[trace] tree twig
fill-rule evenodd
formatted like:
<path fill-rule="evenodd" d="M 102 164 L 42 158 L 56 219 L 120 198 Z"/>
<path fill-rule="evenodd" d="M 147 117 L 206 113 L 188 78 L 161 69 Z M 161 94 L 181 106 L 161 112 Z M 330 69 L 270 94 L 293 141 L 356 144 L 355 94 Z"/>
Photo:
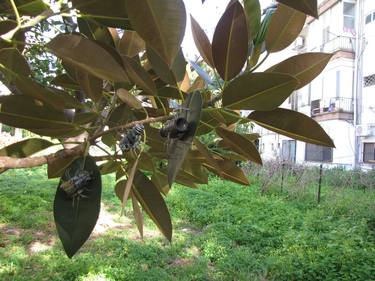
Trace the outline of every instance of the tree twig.
<path fill-rule="evenodd" d="M 159 122 L 163 122 L 173 118 L 172 114 L 171 116 L 152 117 L 144 119 L 144 120 L 135 121 L 128 123 L 127 124 L 114 127 L 102 132 L 100 132 L 94 135 L 90 138 L 90 141 L 93 141 L 100 137 L 101 137 L 109 133 L 125 129 L 129 129 L 139 124 L 147 124 Z"/>

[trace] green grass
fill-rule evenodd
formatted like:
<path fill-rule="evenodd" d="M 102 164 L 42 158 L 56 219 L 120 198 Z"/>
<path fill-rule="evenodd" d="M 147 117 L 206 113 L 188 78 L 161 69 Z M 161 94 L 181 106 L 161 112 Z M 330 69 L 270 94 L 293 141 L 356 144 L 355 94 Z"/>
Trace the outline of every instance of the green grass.
<path fill-rule="evenodd" d="M 82 281 L 137 280 L 280 280 L 375 280 L 375 192 L 324 187 L 321 205 L 315 203 L 314 190 L 303 194 L 292 192 L 280 194 L 275 188 L 262 196 L 256 184 L 246 187 L 212 178 L 209 185 L 204 185 L 197 189 L 191 189 L 179 186 L 174 187 L 167 199 L 174 226 L 174 235 L 172 245 L 159 235 L 152 235 L 143 241 L 135 238 L 135 227 L 128 229 L 111 229 L 101 235 L 91 239 L 85 244 L 76 257 L 70 260 L 65 255 L 55 233 L 51 210 L 57 180 L 47 180 L 45 169 L 9 171 L 0 176 L 0 280 L 78 280 Z M 104 185 L 103 200 L 108 210 L 115 214 L 120 212 L 120 204 L 113 194 L 113 177 L 103 177 Z M 37 241 L 51 246 L 44 251 L 31 254 L 30 247 Z M 155 227 L 146 219 L 147 233 L 155 233 Z"/>

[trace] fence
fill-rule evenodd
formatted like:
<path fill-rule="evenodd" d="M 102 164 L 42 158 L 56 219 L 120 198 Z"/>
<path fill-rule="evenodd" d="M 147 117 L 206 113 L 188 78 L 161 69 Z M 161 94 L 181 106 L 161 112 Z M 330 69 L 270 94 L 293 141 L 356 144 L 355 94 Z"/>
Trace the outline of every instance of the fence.
<path fill-rule="evenodd" d="M 358 170 L 347 170 L 344 168 L 326 168 L 322 165 L 313 167 L 305 165 L 300 165 L 286 162 L 274 161 L 270 161 L 261 166 L 250 163 L 243 167 L 246 174 L 257 180 L 260 186 L 261 192 L 264 193 L 271 189 L 278 189 L 282 192 L 287 191 L 290 193 L 301 194 L 311 193 L 311 190 L 314 190 L 318 203 L 320 202 L 321 198 L 322 189 L 327 188 L 341 189 L 345 188 L 356 189 L 365 192 L 371 189 L 375 189 L 375 170 L 366 171 Z"/>

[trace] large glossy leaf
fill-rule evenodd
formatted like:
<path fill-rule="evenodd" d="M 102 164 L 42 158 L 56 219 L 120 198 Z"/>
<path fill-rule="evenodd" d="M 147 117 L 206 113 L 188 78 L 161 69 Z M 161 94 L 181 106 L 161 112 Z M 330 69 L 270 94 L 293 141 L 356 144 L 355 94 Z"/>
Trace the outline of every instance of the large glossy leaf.
<path fill-rule="evenodd" d="M 168 98 L 181 100 L 181 96 L 179 90 L 175 87 L 168 86 L 166 87 L 165 87 L 158 89 L 158 93 L 157 96 L 161 98 Z"/>
<path fill-rule="evenodd" d="M 16 158 L 22 158 L 30 156 L 47 148 L 54 145 L 52 142 L 42 139 L 33 138 L 29 139 L 26 139 L 16 143 L 7 146 L 0 149 L 0 156 L 4 156 Z M 9 169 L 0 168 L 0 174 L 4 172 Z"/>
<path fill-rule="evenodd" d="M 261 110 L 266 111 L 274 109 L 281 105 L 290 95 L 298 85 L 298 80 L 291 76 L 286 74 L 274 73 L 248 73 L 236 78 L 226 88 L 223 93 L 223 105 L 231 109 L 252 110 Z"/>
<path fill-rule="evenodd" d="M 126 90 L 124 89 L 118 89 L 116 92 L 117 96 L 121 99 L 121 101 L 128 105 L 130 108 L 141 109 L 142 107 L 141 101 L 139 100 L 133 95 Z"/>
<path fill-rule="evenodd" d="M 216 130 L 217 134 L 224 140 L 227 145 L 229 145 L 230 149 L 239 154 L 247 158 L 247 159 L 259 164 L 263 164 L 259 153 L 254 144 L 245 137 L 241 135 L 234 132 L 228 130 L 222 127 L 217 127 Z"/>
<path fill-rule="evenodd" d="M 172 227 L 171 220 L 168 209 L 159 191 L 152 181 L 140 171 L 137 171 L 134 178 L 133 183 L 133 190 L 132 190 L 138 201 L 149 216 L 168 240 L 171 241 L 172 237 Z M 125 189 L 125 185 L 120 185 L 120 187 L 116 189 L 116 194 L 122 201 Z"/>
<path fill-rule="evenodd" d="M 316 18 L 318 18 L 319 15 L 318 10 L 318 5 L 317 0 L 297 0 L 299 1 L 291 0 L 276 0 L 279 2 L 289 6 L 304 13 L 312 16 Z"/>
<path fill-rule="evenodd" d="M 195 92 L 188 95 L 185 101 L 182 105 L 183 110 L 179 111 L 178 117 L 184 118 L 188 121 L 189 125 L 189 132 L 187 136 L 185 136 L 183 140 L 177 139 L 171 139 L 168 148 L 168 181 L 171 187 L 174 180 L 184 161 L 186 155 L 191 146 L 194 137 L 201 117 L 201 113 L 203 101 L 200 92 Z"/>
<path fill-rule="evenodd" d="M 177 83 L 176 78 L 175 78 L 173 73 L 169 66 L 168 66 L 158 54 L 156 51 L 151 48 L 151 47 L 147 46 L 146 50 L 148 60 L 152 66 L 152 70 L 158 75 L 160 79 L 167 83 L 172 85 L 176 85 Z"/>
<path fill-rule="evenodd" d="M 44 86 L 29 78 L 21 76 L 18 76 L 15 81 L 15 83 L 19 91 L 24 95 L 29 96 L 36 99 L 41 101 L 53 107 L 58 110 L 62 110 L 68 107 L 62 97 L 58 94 L 49 90 Z"/>
<path fill-rule="evenodd" d="M 65 73 L 63 74 L 57 75 L 51 82 L 51 84 L 61 87 L 69 89 L 76 90 L 80 89 L 79 85 L 67 74 Z"/>
<path fill-rule="evenodd" d="M 157 91 L 156 88 L 155 84 L 152 79 L 151 77 L 143 67 L 136 61 L 129 57 L 125 56 L 123 56 L 123 62 L 127 73 L 131 81 L 146 92 L 147 94 L 151 95 L 155 95 Z"/>
<path fill-rule="evenodd" d="M 227 81 L 235 77 L 242 69 L 246 60 L 248 52 L 248 34 L 246 16 L 243 7 L 238 1 L 234 1 L 226 10 L 219 22 L 215 30 L 212 46 L 212 51 L 215 67 L 222 78 Z"/>
<path fill-rule="evenodd" d="M 0 122 L 14 127 L 27 129 L 38 134 L 54 137 L 63 136 L 70 132 L 70 135 L 78 134 L 82 131 L 74 125 L 67 122 L 63 113 L 56 111 L 52 108 L 41 104 L 29 97 L 21 95 L 2 96 L 0 100 L 1 105 L 0 118 Z"/>
<path fill-rule="evenodd" d="M 115 44 L 111 33 L 108 27 L 104 26 L 100 24 L 96 21 L 91 19 L 79 18 L 77 20 L 79 28 L 81 34 L 83 34 L 88 38 L 94 40 L 95 40 L 104 44 L 107 44 L 115 48 Z"/>
<path fill-rule="evenodd" d="M 298 55 L 289 58 L 267 70 L 269 72 L 275 72 L 287 74 L 294 76 L 299 82 L 297 89 L 301 88 L 307 85 L 321 73 L 329 62 L 333 55 L 325 53 L 306 53 Z"/>
<path fill-rule="evenodd" d="M 128 169 L 128 176 L 125 184 L 124 189 L 123 195 L 121 201 L 122 199 L 122 212 L 124 212 L 125 207 L 131 191 L 133 185 L 135 174 L 136 173 L 139 160 L 139 157 L 137 157 L 135 161 L 130 165 L 132 165 L 130 169 Z"/>
<path fill-rule="evenodd" d="M 60 34 L 47 44 L 47 46 L 55 55 L 77 67 L 78 67 L 99 78 L 116 82 L 127 82 L 128 80 L 127 76 L 123 67 L 116 57 L 113 54 L 113 50 L 111 53 L 109 48 L 105 48 L 95 42 L 78 35 L 72 34 Z"/>
<path fill-rule="evenodd" d="M 54 202 L 54 218 L 58 234 L 67 255 L 70 258 L 79 250 L 89 237 L 96 224 L 100 210 L 101 192 L 102 186 L 100 173 L 93 159 L 89 155 L 88 157 L 76 159 L 65 171 L 57 189 Z M 67 195 L 67 194 L 60 186 L 83 170 L 90 172 L 92 179 L 84 186 L 83 197 L 74 199 Z"/>
<path fill-rule="evenodd" d="M 202 143 L 197 139 L 195 139 L 194 142 L 194 144 L 201 155 L 203 156 L 206 166 L 211 168 L 211 170 L 215 170 L 217 175 L 222 176 L 222 172 L 220 168 L 220 166 L 217 159 L 215 159 L 210 150 Z"/>
<path fill-rule="evenodd" d="M 259 0 L 244 0 L 244 5 L 247 21 L 249 35 L 249 39 L 251 39 L 251 40 L 255 38 L 260 28 L 261 20 L 261 8 Z"/>
<path fill-rule="evenodd" d="M 130 28 L 130 24 L 128 18 L 126 8 L 126 0 L 89 0 L 72 0 L 73 7 L 79 10 L 84 16 L 84 18 L 94 19 L 104 25 L 119 28 L 126 29 Z"/>
<path fill-rule="evenodd" d="M 45 1 L 39 0 L 15 0 L 15 3 L 18 11 L 20 15 L 32 16 L 36 16 L 42 13 L 46 10 L 48 9 L 48 5 L 43 2 Z M 9 1 L 4 0 L 0 2 L 0 15 L 12 15 L 13 17 L 14 13 L 10 1 Z"/>
<path fill-rule="evenodd" d="M 132 26 L 148 45 L 154 49 L 169 66 L 171 66 L 180 48 L 184 36 L 186 23 L 186 13 L 184 4 L 182 0 L 155 0 L 151 1 L 147 0 L 139 0 L 135 1 L 127 1 L 127 7 L 128 13 Z"/>
<path fill-rule="evenodd" d="M 176 80 L 176 82 L 180 82 L 182 83 L 186 75 L 186 67 L 187 63 L 184 56 L 182 49 L 180 48 L 178 52 L 172 65 L 172 66 L 171 70 Z"/>
<path fill-rule="evenodd" d="M 34 138 L 29 138 L 31 139 L 26 139 L 16 143 L 14 143 L 1 149 L 0 150 L 0 156 L 5 156 L 17 158 L 22 158 L 27 157 L 43 150 L 49 147 L 54 145 L 53 143 L 49 141 L 44 139 Z"/>
<path fill-rule="evenodd" d="M 325 146 L 334 147 L 334 144 L 332 140 L 317 122 L 304 114 L 286 109 L 279 108 L 272 111 L 265 112 L 257 111 L 253 112 L 247 117 L 261 126 L 267 129 L 292 138 L 298 140 L 314 144 Z"/>
<path fill-rule="evenodd" d="M 0 37 L 0 49 L 5 48 L 12 48 L 16 47 L 21 54 L 25 47 L 25 31 L 23 30 L 19 30 L 14 34 L 11 42 L 4 40 Z M 0 33 L 1 35 L 5 34 L 14 29 L 17 25 L 15 20 L 4 20 L 0 21 Z"/>
<path fill-rule="evenodd" d="M 120 41 L 118 46 L 118 50 L 121 55 L 124 55 L 129 57 L 133 57 L 137 55 L 141 52 L 145 50 L 146 46 L 144 40 L 134 31 L 132 31 L 126 30 L 123 35 Z"/>
<path fill-rule="evenodd" d="M 143 215 L 141 210 L 138 204 L 138 201 L 135 196 L 134 193 L 131 193 L 132 202 L 134 218 L 138 229 L 141 237 L 143 240 Z"/>
<path fill-rule="evenodd" d="M 70 157 L 57 158 L 52 161 L 48 162 L 47 171 L 48 177 L 49 179 L 62 177 L 66 168 L 76 159 L 80 157 L 78 156 L 68 156 Z"/>
<path fill-rule="evenodd" d="M 19 75 L 26 76 L 30 75 L 30 68 L 26 60 L 16 48 L 4 48 L 0 50 L 0 64 L 7 69 L 11 71 L 11 74 L 15 74 Z"/>
<path fill-rule="evenodd" d="M 230 181 L 244 185 L 248 185 L 249 183 L 242 169 L 236 166 L 235 162 L 221 158 L 222 157 L 214 156 L 208 148 L 196 139 L 195 138 L 194 143 L 198 150 L 204 158 L 204 166 L 206 166 L 208 170 L 219 176 L 224 179 L 230 180 Z"/>
<path fill-rule="evenodd" d="M 219 166 L 219 170 L 215 169 L 210 165 L 206 165 L 208 169 L 212 172 L 216 174 L 224 179 L 240 184 L 245 185 L 249 185 L 249 182 L 242 169 L 237 166 L 236 165 L 234 161 L 226 160 L 217 160 L 218 166 Z"/>
<path fill-rule="evenodd" d="M 185 178 L 199 184 L 207 184 L 208 182 L 208 177 L 207 170 L 203 167 L 201 162 L 195 161 L 191 161 L 188 159 L 186 159 L 183 164 L 179 172 L 178 176 Z"/>
<path fill-rule="evenodd" d="M 177 83 L 183 80 L 185 75 L 186 69 L 186 62 L 183 54 L 181 49 L 179 50 L 171 67 L 169 67 L 161 57 L 157 54 L 155 50 L 147 46 L 147 56 L 150 63 L 154 72 L 165 82 L 172 85 L 177 85 Z"/>
<path fill-rule="evenodd" d="M 140 203 L 146 212 L 158 227 L 166 238 L 171 242 L 172 236 L 172 227 L 171 220 L 168 209 L 165 203 L 163 198 L 160 194 L 158 190 L 154 185 L 151 180 L 142 173 L 138 171 L 135 176 L 133 184 L 135 185 L 133 191 L 137 199 Z"/>
<path fill-rule="evenodd" d="M 26 139 L 16 143 L 7 146 L 0 149 L 0 156 L 4 156 L 16 158 L 22 158 L 30 156 L 47 148 L 54 145 L 52 142 L 42 139 L 34 138 L 30 138 L 32 139 Z M 7 169 L 0 168 L 0 174 L 6 171 Z"/>
<path fill-rule="evenodd" d="M 152 176 L 151 180 L 158 189 L 159 191 L 165 195 L 167 195 L 170 189 L 170 185 L 169 187 L 167 175 L 157 170 L 155 170 Z"/>
<path fill-rule="evenodd" d="M 191 27 L 194 41 L 197 48 L 200 54 L 205 62 L 212 67 L 214 67 L 214 64 L 212 54 L 212 47 L 210 42 L 207 36 L 199 24 L 193 17 L 194 16 L 190 16 L 191 20 Z"/>
<path fill-rule="evenodd" d="M 79 68 L 75 68 L 75 79 L 78 83 L 86 98 L 90 98 L 91 99 L 95 102 L 99 101 L 103 96 L 103 80 L 92 75 L 87 72 L 83 71 L 82 72 Z"/>
<path fill-rule="evenodd" d="M 273 15 L 270 23 L 266 37 L 266 48 L 268 52 L 277 52 L 282 50 L 289 46 L 297 37 L 300 33 L 305 23 L 306 19 L 306 15 L 303 13 L 282 4 L 279 4 L 277 10 Z"/>

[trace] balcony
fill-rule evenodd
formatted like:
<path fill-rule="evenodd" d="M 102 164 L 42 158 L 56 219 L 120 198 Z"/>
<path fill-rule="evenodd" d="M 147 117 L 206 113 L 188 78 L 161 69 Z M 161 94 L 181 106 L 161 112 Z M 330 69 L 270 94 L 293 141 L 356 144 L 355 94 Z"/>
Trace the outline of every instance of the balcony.
<path fill-rule="evenodd" d="M 353 99 L 349 98 L 335 97 L 328 100 L 315 100 L 311 102 L 311 115 L 316 121 L 337 120 L 353 120 L 354 116 L 354 108 Z"/>
<path fill-rule="evenodd" d="M 354 53 L 355 49 L 355 38 L 350 37 L 346 36 L 338 36 L 323 44 L 320 49 L 321 52 L 333 53 L 339 51 L 344 51 Z"/>

